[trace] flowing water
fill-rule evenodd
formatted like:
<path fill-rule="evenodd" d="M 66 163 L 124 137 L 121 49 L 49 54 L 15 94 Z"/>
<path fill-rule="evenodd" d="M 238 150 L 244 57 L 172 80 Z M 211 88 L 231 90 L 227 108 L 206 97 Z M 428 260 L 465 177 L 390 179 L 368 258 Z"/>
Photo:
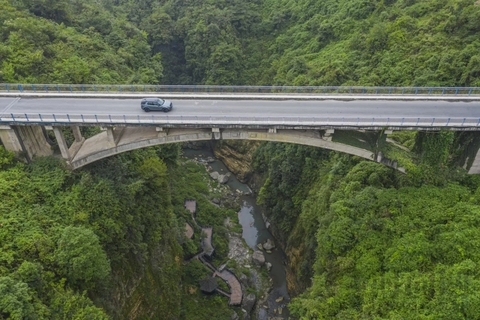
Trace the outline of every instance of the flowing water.
<path fill-rule="evenodd" d="M 269 231 L 264 220 L 261 207 L 256 205 L 256 197 L 253 195 L 243 195 L 241 198 L 241 208 L 238 214 L 239 223 L 242 225 L 242 236 L 248 246 L 254 250 L 258 250 L 257 245 L 265 243 L 268 239 L 272 239 L 277 247 L 270 253 L 264 252 L 266 262 L 271 263 L 272 267 L 269 273 L 272 280 L 272 290 L 269 294 L 267 301 L 268 309 L 260 307 L 257 319 L 267 319 L 267 316 L 288 319 L 288 309 L 285 307 L 290 299 L 287 290 L 286 281 L 285 264 L 286 258 L 284 253 L 275 242 L 275 240 Z M 184 149 L 183 154 L 188 158 L 206 159 L 210 157 L 214 158 L 213 153 L 207 149 L 196 150 L 188 149 Z M 251 191 L 247 185 L 242 183 L 232 174 L 227 184 L 233 191 L 238 190 L 247 193 Z M 221 161 L 217 160 L 209 164 L 213 170 L 223 174 L 229 172 L 225 165 Z M 283 314 L 272 313 L 281 306 Z"/>

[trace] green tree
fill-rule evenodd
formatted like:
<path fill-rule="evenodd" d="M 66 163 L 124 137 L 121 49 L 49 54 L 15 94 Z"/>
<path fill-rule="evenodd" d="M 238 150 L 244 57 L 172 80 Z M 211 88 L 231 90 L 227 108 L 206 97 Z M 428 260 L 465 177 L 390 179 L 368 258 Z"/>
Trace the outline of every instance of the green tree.
<path fill-rule="evenodd" d="M 98 237 L 89 229 L 82 227 L 74 227 L 70 226 L 63 229 L 57 244 L 58 246 L 55 252 L 55 260 L 59 265 L 63 273 L 71 283 L 87 288 L 91 288 L 96 286 L 100 281 L 105 279 L 110 274 L 110 265 L 106 255 L 99 243 Z"/>
<path fill-rule="evenodd" d="M 36 317 L 35 311 L 31 295 L 26 284 L 22 282 L 18 282 L 9 277 L 0 277 L 0 316 L 5 319 L 17 320 L 26 319 L 35 319 Z"/>

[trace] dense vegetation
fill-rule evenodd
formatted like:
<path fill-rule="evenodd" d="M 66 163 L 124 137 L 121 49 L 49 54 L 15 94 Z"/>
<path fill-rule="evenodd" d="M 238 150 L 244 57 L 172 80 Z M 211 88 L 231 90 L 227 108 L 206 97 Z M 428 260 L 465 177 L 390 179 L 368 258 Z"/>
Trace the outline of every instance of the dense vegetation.
<path fill-rule="evenodd" d="M 347 85 L 417 85 L 480 86 L 480 6 L 476 0 L 232 0 L 161 0 L 0 0 L 0 82 L 71 83 Z M 454 168 L 454 157 L 468 137 L 445 132 L 439 134 L 397 135 L 396 140 L 414 151 L 415 162 L 404 158 L 409 174 L 404 176 L 385 167 L 317 149 L 291 145 L 265 144 L 256 153 L 255 168 L 266 180 L 259 197 L 289 255 L 289 285 L 295 295 L 308 289 L 291 304 L 293 313 L 306 319 L 329 318 L 375 318 L 476 319 L 479 296 L 478 179 Z M 232 212 L 220 212 L 205 199 L 208 190 L 197 167 L 185 163 L 179 171 L 176 146 L 139 151 L 105 160 L 78 172 L 67 171 L 55 159 L 43 159 L 25 166 L 0 148 L 0 318 L 26 319 L 33 318 L 63 319 L 148 317 L 153 313 L 168 318 L 211 317 L 229 314 L 219 297 L 203 297 L 194 289 L 196 278 L 205 272 L 196 263 L 183 267 L 181 260 L 197 252 L 197 244 L 182 237 L 183 224 L 190 218 L 183 208 L 183 198 L 199 198 L 199 223 L 214 225 L 219 236 L 214 238 L 220 256 L 226 252 L 225 230 L 219 221 Z"/>
<path fill-rule="evenodd" d="M 426 148 L 435 145 L 437 157 L 433 159 L 428 153 L 419 156 L 419 169 L 404 175 L 381 165 L 339 154 L 320 152 L 310 147 L 278 145 L 270 142 L 258 148 L 255 156 L 257 170 L 266 176 L 266 182 L 261 190 L 259 200 L 265 204 L 269 216 L 279 235 L 286 234 L 287 253 L 290 261 L 290 287 L 297 293 L 307 290 L 289 304 L 291 312 L 303 319 L 419 319 L 479 319 L 477 307 L 480 302 L 479 281 L 480 208 L 479 204 L 480 178 L 468 175 L 453 166 L 454 159 L 447 161 L 437 154 L 452 154 L 453 141 L 449 134 L 439 135 L 428 134 L 418 138 Z M 436 176 L 423 172 L 436 169 Z"/>
<path fill-rule="evenodd" d="M 179 265 L 174 258 L 182 253 L 176 241 L 175 225 L 165 165 L 159 158 L 143 157 L 131 164 L 131 168 L 117 160 L 115 164 L 116 175 L 112 175 L 100 166 L 92 170 L 73 173 L 62 167 L 59 161 L 52 158 L 41 159 L 27 166 L 15 161 L 12 156 L 1 148 L 1 175 L 0 242 L 0 278 L 3 283 L 0 304 L 3 317 L 17 319 L 47 318 L 51 319 L 70 318 L 107 318 L 103 310 L 93 306 L 91 299 L 95 299 L 110 312 L 121 306 L 105 299 L 113 299 L 105 292 L 112 291 L 122 295 L 114 281 L 125 282 L 124 276 L 133 277 L 146 271 L 140 268 L 127 275 L 121 273 L 127 271 L 118 266 L 133 265 L 129 259 L 150 260 L 150 254 L 155 251 L 162 251 L 165 272 L 156 274 L 157 279 L 168 292 L 158 292 L 164 304 L 156 306 L 159 312 L 178 312 L 179 302 Z M 166 191 L 157 192 L 159 188 Z M 117 270 L 113 275 L 111 269 Z"/>
<path fill-rule="evenodd" d="M 198 221 L 215 227 L 214 244 L 220 257 L 224 256 L 228 247 L 223 218 L 232 213 L 215 207 L 207 201 L 208 188 L 200 167 L 191 163 L 185 163 L 179 168 L 179 145 L 137 151 L 101 161 L 86 169 L 76 172 L 66 170 L 56 158 L 39 159 L 29 165 L 18 162 L 0 146 L 0 288 L 0 319 L 106 319 L 110 317 L 121 319 L 128 317 L 147 318 L 153 315 L 162 315 L 162 319 L 191 319 L 193 313 L 199 319 L 212 318 L 212 309 L 218 314 L 230 313 L 226 300 L 219 297 L 203 297 L 197 290 L 198 276 L 207 274 L 207 270 L 201 265 L 183 265 L 183 260 L 198 251 L 199 229 L 194 240 L 184 239 L 183 232 L 186 221 L 192 221 L 183 206 L 184 198 L 195 198 L 199 200 Z"/>
<path fill-rule="evenodd" d="M 405 86 L 412 85 L 475 86 L 480 84 L 480 41 L 478 21 L 480 17 L 480 7 L 475 0 L 303 0 L 294 2 L 286 0 L 208 0 L 175 1 L 133 0 L 70 0 L 0 0 L 0 82 L 61 83 L 149 83 L 192 84 L 354 85 Z"/>

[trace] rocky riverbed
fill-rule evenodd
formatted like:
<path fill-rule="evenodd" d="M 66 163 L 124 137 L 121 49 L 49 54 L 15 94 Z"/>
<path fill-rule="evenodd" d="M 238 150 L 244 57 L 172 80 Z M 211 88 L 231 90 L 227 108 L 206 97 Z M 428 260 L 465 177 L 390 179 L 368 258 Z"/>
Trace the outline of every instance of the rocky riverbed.
<path fill-rule="evenodd" d="M 235 207 L 240 208 L 238 221 L 231 221 L 227 219 L 224 223 L 229 229 L 229 249 L 228 258 L 235 263 L 228 263 L 240 281 L 243 289 L 244 295 L 242 306 L 243 319 L 250 319 L 253 314 L 256 319 L 263 320 L 288 319 L 288 311 L 286 305 L 290 299 L 286 290 L 284 262 L 285 256 L 275 245 L 271 235 L 268 231 L 260 209 L 255 205 L 256 200 L 248 186 L 242 183 L 219 161 L 207 150 L 188 150 L 184 150 L 185 156 L 206 168 L 210 178 L 218 182 L 217 186 L 210 191 L 216 195 L 211 201 L 217 205 L 229 208 Z M 238 229 L 238 224 L 242 225 L 242 233 L 233 231 Z M 254 289 L 256 293 L 246 294 L 248 288 Z M 231 319 L 238 319 L 237 313 Z"/>

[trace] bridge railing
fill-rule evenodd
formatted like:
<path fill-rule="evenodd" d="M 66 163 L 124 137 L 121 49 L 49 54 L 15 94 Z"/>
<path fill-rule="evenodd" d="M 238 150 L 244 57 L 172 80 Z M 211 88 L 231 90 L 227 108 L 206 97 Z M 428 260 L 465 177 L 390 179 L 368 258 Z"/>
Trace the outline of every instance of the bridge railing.
<path fill-rule="evenodd" d="M 366 95 L 473 95 L 480 94 L 480 87 L 376 87 L 354 86 L 219 86 L 197 85 L 108 85 L 86 84 L 16 84 L 0 83 L 0 92 L 41 93 L 55 92 L 60 93 L 90 93 L 94 92 L 101 93 L 209 93 L 228 93 L 287 94 L 326 94 L 330 95 L 339 94 Z"/>
<path fill-rule="evenodd" d="M 0 124 L 19 124 L 23 125 L 30 124 L 87 125 L 137 125 L 174 126 L 217 127 L 228 126 L 269 127 L 295 126 L 314 127 L 324 126 L 329 127 L 396 127 L 441 128 L 477 129 L 480 125 L 480 118 L 458 118 L 404 117 L 286 117 L 223 116 L 190 116 L 150 115 L 139 115 L 135 116 L 129 115 L 89 114 L 12 114 L 3 114 L 0 118 Z"/>

